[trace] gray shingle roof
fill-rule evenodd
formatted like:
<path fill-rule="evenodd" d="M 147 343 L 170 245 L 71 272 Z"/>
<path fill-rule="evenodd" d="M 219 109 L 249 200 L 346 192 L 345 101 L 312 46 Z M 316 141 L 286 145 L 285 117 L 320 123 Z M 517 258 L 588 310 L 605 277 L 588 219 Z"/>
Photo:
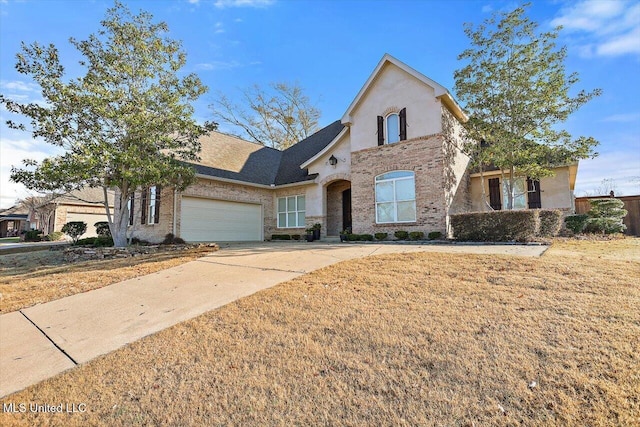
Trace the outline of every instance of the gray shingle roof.
<path fill-rule="evenodd" d="M 340 121 L 336 121 L 296 144 L 283 151 L 267 147 L 232 136 L 217 132 L 212 132 L 200 140 L 202 148 L 199 162 L 193 163 L 197 173 L 214 177 L 237 180 L 249 183 L 268 185 L 274 184 L 279 185 L 306 181 L 314 179 L 315 175 L 309 175 L 306 169 L 301 169 L 300 165 L 318 153 L 332 141 L 344 127 Z"/>

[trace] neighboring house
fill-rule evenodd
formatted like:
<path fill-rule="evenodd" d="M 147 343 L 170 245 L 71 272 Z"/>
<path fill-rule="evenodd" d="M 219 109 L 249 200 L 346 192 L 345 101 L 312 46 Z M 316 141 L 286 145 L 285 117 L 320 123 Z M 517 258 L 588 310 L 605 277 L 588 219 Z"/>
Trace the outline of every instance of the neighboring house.
<path fill-rule="evenodd" d="M 19 204 L 0 211 L 0 238 L 9 237 L 14 237 L 19 236 L 21 232 L 28 229 L 28 223 L 27 219 L 28 215 L 28 209 L 21 204 Z"/>
<path fill-rule="evenodd" d="M 322 224 L 322 236 L 337 236 L 341 230 L 349 228 L 355 233 L 387 232 L 391 237 L 396 230 L 449 233 L 449 214 L 477 209 L 479 194 L 478 180 L 468 172 L 469 158 L 460 151 L 463 130 L 461 124 L 468 118 L 444 87 L 389 55 L 384 55 L 341 119 L 282 152 L 216 132 L 202 139 L 201 160 L 195 166 L 198 181 L 181 193 L 169 188 L 152 187 L 136 194 L 131 201 L 130 235 L 157 243 L 169 232 L 190 241 L 258 241 L 269 238 L 274 234 L 302 234 L 314 223 Z M 568 178 L 563 185 L 551 186 L 542 181 L 541 205 L 570 209 L 572 181 Z"/>
<path fill-rule="evenodd" d="M 94 225 L 96 222 L 107 221 L 107 217 L 103 200 L 104 200 L 102 188 L 86 188 L 57 196 L 45 196 L 41 198 L 42 203 L 29 211 L 29 219 L 32 229 L 37 229 L 42 230 L 45 235 L 55 231 L 61 231 L 63 226 L 68 222 L 77 221 L 84 221 L 87 225 L 87 232 L 80 237 L 94 237 L 97 235 Z M 110 208 L 113 208 L 114 193 L 109 191 L 108 196 Z"/>

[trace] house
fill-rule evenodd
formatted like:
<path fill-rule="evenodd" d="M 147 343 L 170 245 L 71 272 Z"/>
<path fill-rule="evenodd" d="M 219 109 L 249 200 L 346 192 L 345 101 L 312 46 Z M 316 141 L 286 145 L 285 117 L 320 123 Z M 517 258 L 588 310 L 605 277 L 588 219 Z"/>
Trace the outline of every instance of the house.
<path fill-rule="evenodd" d="M 138 193 L 131 199 L 130 234 L 149 241 L 159 241 L 169 232 L 190 241 L 257 241 L 268 239 L 274 234 L 303 234 L 306 228 L 315 223 L 321 223 L 323 236 L 337 236 L 341 230 L 351 228 L 355 234 L 385 232 L 392 236 L 396 230 L 449 233 L 450 214 L 469 211 L 481 205 L 480 179 L 468 170 L 469 158 L 460 150 L 466 116 L 446 88 L 388 54 L 380 61 L 341 118 L 284 151 L 280 151 L 215 132 L 201 139 L 202 149 L 200 161 L 194 165 L 198 180 L 182 192 L 155 186 Z M 569 167 L 555 180 L 541 182 L 534 188 L 542 206 L 571 209 L 575 171 Z M 491 176 L 486 193 L 501 198 L 495 191 L 496 180 Z"/>
<path fill-rule="evenodd" d="M 14 237 L 19 236 L 21 232 L 28 229 L 28 224 L 27 220 L 28 214 L 28 210 L 23 204 L 19 204 L 0 211 L 0 238 L 9 237 Z"/>
<path fill-rule="evenodd" d="M 94 226 L 95 222 L 108 221 L 103 201 L 104 197 L 102 188 L 84 188 L 60 195 L 47 195 L 40 198 L 41 203 L 36 205 L 29 210 L 28 217 L 32 229 L 41 229 L 45 235 L 55 231 L 61 231 L 63 226 L 68 222 L 77 221 L 84 221 L 87 225 L 87 230 L 81 237 L 94 237 L 98 235 Z M 109 205 L 113 209 L 114 192 L 109 190 L 108 195 Z"/>

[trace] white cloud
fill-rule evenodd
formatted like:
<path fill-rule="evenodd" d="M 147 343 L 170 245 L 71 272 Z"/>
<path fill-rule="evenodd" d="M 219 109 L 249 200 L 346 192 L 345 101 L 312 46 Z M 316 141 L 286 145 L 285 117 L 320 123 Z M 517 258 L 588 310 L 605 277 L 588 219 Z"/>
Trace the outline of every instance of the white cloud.
<path fill-rule="evenodd" d="M 39 92 L 39 88 L 36 84 L 28 82 L 18 81 L 10 81 L 0 80 L 0 88 L 8 90 L 26 92 Z"/>
<path fill-rule="evenodd" d="M 600 121 L 607 122 L 612 122 L 625 123 L 637 121 L 640 121 L 640 112 L 632 112 L 634 113 L 613 114 L 615 115 L 607 116 Z"/>
<path fill-rule="evenodd" d="M 218 8 L 239 7 L 255 7 L 259 8 L 263 7 L 267 7 L 275 3 L 275 0 L 215 0 L 214 6 Z"/>
<path fill-rule="evenodd" d="M 214 26 L 216 35 L 217 34 L 226 32 L 225 31 L 224 26 L 225 25 L 221 22 L 216 22 L 215 26 Z"/>
<path fill-rule="evenodd" d="M 226 70 L 239 67 L 242 65 L 236 61 L 211 61 L 213 62 L 196 64 L 196 69 L 205 71 L 220 70 Z"/>
<path fill-rule="evenodd" d="M 187 1 L 191 4 L 198 4 L 200 0 L 189 0 Z"/>
<path fill-rule="evenodd" d="M 489 13 L 493 11 L 493 6 L 490 4 L 486 4 L 488 5 L 484 5 L 481 10 L 483 14 L 484 13 Z"/>
<path fill-rule="evenodd" d="M 579 37 L 575 44 L 579 54 L 584 57 L 601 56 L 640 55 L 640 3 L 624 0 L 582 0 L 567 7 L 563 7 L 557 17 L 551 21 L 551 25 L 556 26 L 561 25 L 565 31 L 572 33 Z"/>
<path fill-rule="evenodd" d="M 579 164 L 575 193 L 578 197 L 588 192 L 593 191 L 598 188 L 604 179 L 610 179 L 615 183 L 618 193 L 625 195 L 633 195 L 640 194 L 640 184 L 637 179 L 640 175 L 640 151 L 635 151 L 635 153 L 617 151 L 615 152 L 605 153 L 593 159 L 582 160 Z M 640 140 L 636 147 L 640 149 Z"/>
<path fill-rule="evenodd" d="M 21 184 L 15 183 L 10 181 L 10 172 L 12 166 L 21 167 L 23 159 L 31 159 L 40 161 L 47 157 L 61 153 L 59 149 L 43 142 L 28 139 L 12 140 L 5 138 L 0 138 L 0 208 L 7 208 L 12 206 L 16 200 L 26 197 L 32 194 L 28 189 Z"/>

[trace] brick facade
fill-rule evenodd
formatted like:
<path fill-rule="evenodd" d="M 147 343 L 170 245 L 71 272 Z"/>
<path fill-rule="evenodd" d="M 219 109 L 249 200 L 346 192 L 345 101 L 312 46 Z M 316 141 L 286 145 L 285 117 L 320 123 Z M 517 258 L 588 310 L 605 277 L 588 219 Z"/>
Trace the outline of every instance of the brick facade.
<path fill-rule="evenodd" d="M 404 141 L 389 145 L 378 146 L 352 153 L 351 169 L 353 232 L 373 234 L 379 232 L 386 232 L 392 235 L 397 230 L 430 232 L 435 231 L 446 232 L 446 210 L 443 186 L 443 165 L 444 155 L 442 147 L 442 135 L 432 135 Z M 416 221 L 411 223 L 377 224 L 375 213 L 375 176 L 395 170 L 406 170 L 415 172 L 416 212 Z"/>

